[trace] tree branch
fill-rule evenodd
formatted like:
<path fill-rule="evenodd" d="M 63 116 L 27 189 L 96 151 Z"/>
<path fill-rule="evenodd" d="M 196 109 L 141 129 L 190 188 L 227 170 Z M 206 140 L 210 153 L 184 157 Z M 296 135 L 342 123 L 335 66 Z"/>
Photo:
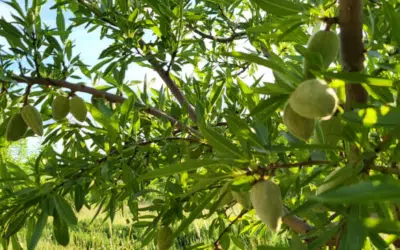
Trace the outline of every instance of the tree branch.
<path fill-rule="evenodd" d="M 246 35 L 246 32 L 242 32 L 234 33 L 229 37 L 223 38 L 225 37 L 218 37 L 207 34 L 199 30 L 195 29 L 193 29 L 193 33 L 194 32 L 199 35 L 203 38 L 204 38 L 216 41 L 222 43 L 230 43 L 239 38 L 243 38 L 244 35 Z"/>
<path fill-rule="evenodd" d="M 11 78 L 17 82 L 31 84 L 31 85 L 36 84 L 48 86 L 53 86 L 58 87 L 67 88 L 74 92 L 82 92 L 90 94 L 94 96 L 105 98 L 107 100 L 114 103 L 123 103 L 126 99 L 126 98 L 106 92 L 90 87 L 86 86 L 82 84 L 76 84 L 68 82 L 64 80 L 56 80 L 45 78 L 37 78 L 18 76 L 12 76 Z M 155 108 L 146 106 L 146 105 L 139 103 L 135 103 L 136 107 L 142 111 L 146 113 L 150 114 L 156 117 L 168 120 L 172 124 L 178 128 L 183 130 L 187 130 L 196 136 L 200 136 L 200 133 L 196 130 L 190 127 L 186 126 L 174 118 L 163 112 Z"/>
<path fill-rule="evenodd" d="M 339 5 L 339 15 L 340 35 L 341 49 L 342 67 L 345 72 L 358 72 L 363 69 L 364 55 L 364 49 L 362 41 L 362 0 L 340 0 Z M 355 103 L 366 103 L 368 98 L 368 94 L 361 84 L 346 84 L 346 109 L 349 110 L 353 107 Z"/>
<path fill-rule="evenodd" d="M 164 70 L 162 66 L 160 64 L 155 58 L 151 58 L 147 60 L 152 66 L 154 70 L 155 70 L 165 83 L 175 97 L 181 105 L 183 107 L 187 107 L 188 109 L 190 119 L 195 123 L 197 123 L 197 116 L 192 106 L 183 94 L 179 88 L 176 84 L 171 78 L 168 71 Z M 141 47 L 145 47 L 146 43 L 142 40 L 138 40 Z"/>
<path fill-rule="evenodd" d="M 239 220 L 242 216 L 246 214 L 249 210 L 245 209 L 243 209 L 239 215 L 222 231 L 217 239 L 216 241 L 215 239 L 214 245 L 216 248 L 217 249 L 218 249 L 219 243 L 220 240 L 223 236 L 234 223 Z"/>

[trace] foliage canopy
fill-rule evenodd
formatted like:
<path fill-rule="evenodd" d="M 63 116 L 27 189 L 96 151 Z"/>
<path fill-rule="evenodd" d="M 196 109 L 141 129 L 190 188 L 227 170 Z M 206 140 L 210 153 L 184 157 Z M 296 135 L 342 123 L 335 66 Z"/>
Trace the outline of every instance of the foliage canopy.
<path fill-rule="evenodd" d="M 335 1 L 317 0 L 98 0 L 57 0 L 51 8 L 56 14 L 56 27 L 48 26 L 41 16 L 41 8 L 48 1 L 38 0 L 19 2 L 13 0 L 4 2 L 13 9 L 12 21 L 0 19 L 0 35 L 6 43 L 0 45 L 1 119 L 1 148 L 9 147 L 5 134 L 10 118 L 28 104 L 37 107 L 44 125 L 44 134 L 39 156 L 27 167 L 22 167 L 2 157 L 0 164 L 0 233 L 3 246 L 18 244 L 18 232 L 26 225 L 29 237 L 22 244 L 33 250 L 49 217 L 53 218 L 54 234 L 59 244 L 68 245 L 68 228 L 77 224 L 76 212 L 83 207 L 95 208 L 112 220 L 118 210 L 128 207 L 137 226 L 146 227 L 140 240 L 143 247 L 154 241 L 159 226 L 172 226 L 174 238 L 183 233 L 195 219 L 213 219 L 209 230 L 218 230 L 221 236 L 212 244 L 199 244 L 192 249 L 249 249 L 238 237 L 238 233 L 263 235 L 266 229 L 256 216 L 254 210 L 246 208 L 232 219 L 231 208 L 237 203 L 231 198 L 226 204 L 223 197 L 232 191 L 248 193 L 255 181 L 268 178 L 279 184 L 286 211 L 281 231 L 292 231 L 290 249 L 317 249 L 322 246 L 332 246 L 338 249 L 381 249 L 398 244 L 399 226 L 400 170 L 398 165 L 400 148 L 398 143 L 400 123 L 399 97 L 400 55 L 400 2 L 395 0 L 374 1 L 348 0 Z M 305 78 L 303 68 L 303 59 L 322 62 L 318 55 L 307 50 L 307 42 L 312 34 L 321 29 L 334 30 L 341 38 L 341 52 L 328 69 L 312 69 L 312 76 L 326 80 L 339 96 L 340 107 L 334 117 L 327 121 L 317 120 L 313 137 L 306 141 L 298 139 L 289 133 L 282 119 L 282 111 L 290 95 Z M 100 31 L 100 38 L 112 41 L 98 56 L 98 64 L 88 65 L 74 50 L 74 43 L 70 37 L 77 28 L 84 28 L 87 32 Z M 62 95 L 86 97 L 88 116 L 82 123 L 71 116 L 55 121 L 52 115 L 52 102 L 55 97 Z M 161 89 L 152 88 L 146 78 L 139 86 L 125 75 L 131 65 L 153 69 L 163 82 Z M 268 82 L 258 74 L 270 68 L 274 79 Z M 30 128 L 24 137 L 36 136 Z M 141 201 L 148 201 L 150 205 L 141 207 Z"/>

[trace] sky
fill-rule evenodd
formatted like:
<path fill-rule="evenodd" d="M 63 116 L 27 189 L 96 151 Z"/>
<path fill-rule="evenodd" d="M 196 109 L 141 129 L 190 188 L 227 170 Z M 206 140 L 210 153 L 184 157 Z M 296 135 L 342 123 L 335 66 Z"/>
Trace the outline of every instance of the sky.
<path fill-rule="evenodd" d="M 107 38 L 100 40 L 100 34 L 99 29 L 89 33 L 84 29 L 84 25 L 79 27 L 74 29 L 70 37 L 75 46 L 73 49 L 73 56 L 79 54 L 82 61 L 87 64 L 93 66 L 98 62 L 98 57 L 102 51 L 110 45 L 113 42 Z M 149 68 L 140 67 L 134 64 L 131 64 L 126 73 L 125 80 L 136 80 L 143 81 L 146 74 L 148 81 L 152 83 L 151 87 L 158 89 L 164 84 L 156 72 Z M 42 7 L 41 14 L 42 22 L 51 27 L 56 27 L 56 12 L 53 10 L 48 9 L 54 5 L 54 1 L 50 0 Z M 13 12 L 12 8 L 0 1 L 0 17 L 2 17 L 9 22 L 13 21 L 11 14 Z M 273 82 L 272 70 L 259 66 L 259 71 L 254 75 L 257 77 L 264 75 L 264 80 L 268 82 Z M 239 42 L 237 45 L 237 50 L 240 51 L 252 47 L 248 42 Z M 33 137 L 35 138 L 29 138 L 29 144 L 38 145 L 43 138 Z M 192 67 L 188 66 L 183 69 L 183 75 L 189 75 L 193 73 Z M 251 84 L 255 81 L 245 76 L 244 82 Z M 80 93 L 79 95 L 88 101 L 90 100 L 90 96 L 85 94 Z M 72 13 L 64 13 L 65 20 L 72 17 Z M 0 36 L 0 45 L 6 44 L 4 39 Z M 23 8 L 25 0 L 17 0 Z M 66 20 L 66 26 L 71 22 Z M 90 86 L 90 82 L 85 83 Z M 142 86 L 138 85 L 136 86 L 140 88 Z M 81 73 L 77 75 L 83 76 Z M 211 45 L 211 41 L 208 41 Z"/>

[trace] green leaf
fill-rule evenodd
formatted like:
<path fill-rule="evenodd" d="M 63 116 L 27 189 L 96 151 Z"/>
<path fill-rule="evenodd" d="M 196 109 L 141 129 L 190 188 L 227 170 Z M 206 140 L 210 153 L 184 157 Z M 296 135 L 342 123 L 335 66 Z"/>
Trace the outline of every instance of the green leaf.
<path fill-rule="evenodd" d="M 281 18 L 277 18 L 274 20 L 265 22 L 259 26 L 251 27 L 247 29 L 247 32 L 258 33 L 268 33 L 276 31 L 277 29 L 281 30 L 285 30 L 289 28 L 293 25 L 305 19 L 305 16 L 300 16 L 296 15 L 294 16 L 289 16 L 289 17 L 285 19 Z"/>
<path fill-rule="evenodd" d="M 229 127 L 236 136 L 246 141 L 250 141 L 254 145 L 258 147 L 263 147 L 263 144 L 257 136 L 250 129 L 245 121 L 235 114 L 234 113 L 230 113 L 224 117 L 226 118 L 226 119 L 228 123 Z"/>
<path fill-rule="evenodd" d="M 67 246 L 69 242 L 69 232 L 68 225 L 65 221 L 60 218 L 60 214 L 59 216 L 55 211 L 53 218 L 54 216 L 53 223 L 53 230 L 55 238 L 59 244 L 63 246 Z"/>
<path fill-rule="evenodd" d="M 286 102 L 289 96 L 290 95 L 275 95 L 277 96 L 272 96 L 267 99 L 263 100 L 261 100 L 250 112 L 250 116 L 254 116 L 260 113 L 263 115 L 267 116 L 272 113 L 276 111 L 277 109 L 282 107 Z"/>
<path fill-rule="evenodd" d="M 373 244 L 378 248 L 376 249 L 387 249 L 388 246 L 385 241 L 378 233 L 370 232 L 369 232 L 368 236 Z"/>
<path fill-rule="evenodd" d="M 400 233 L 400 222 L 396 221 L 386 220 L 378 218 L 374 218 L 370 217 L 371 218 L 366 218 L 363 223 L 364 226 L 370 231 L 376 233 L 396 234 L 399 235 Z"/>
<path fill-rule="evenodd" d="M 336 225 L 330 228 L 325 228 L 312 242 L 308 244 L 308 248 L 309 250 L 313 250 L 317 249 L 322 246 L 326 244 L 333 236 L 337 234 L 338 230 L 339 230 L 340 224 L 338 225 Z"/>
<path fill-rule="evenodd" d="M 345 112 L 342 116 L 344 120 L 355 123 L 370 127 L 392 127 L 396 126 L 400 124 L 400 109 L 398 108 L 380 107 L 382 108 L 370 108 L 358 110 L 358 112 L 353 111 L 349 112 Z"/>
<path fill-rule="evenodd" d="M 288 95 L 290 94 L 295 90 L 293 89 L 286 88 L 278 84 L 274 83 L 266 83 L 263 87 L 255 88 L 254 91 L 256 93 L 271 95 Z"/>
<path fill-rule="evenodd" d="M 257 246 L 257 250 L 293 250 L 293 248 L 283 247 L 270 246 L 264 245 L 260 245 L 262 246 Z"/>
<path fill-rule="evenodd" d="M 307 246 L 302 242 L 300 238 L 296 233 L 292 232 L 291 235 L 291 242 L 290 247 L 291 245 L 291 249 L 296 250 L 308 250 Z"/>
<path fill-rule="evenodd" d="M 222 55 L 236 58 L 240 60 L 244 60 L 249 62 L 258 64 L 279 72 L 285 73 L 286 70 L 285 69 L 281 67 L 281 65 L 277 63 L 270 60 L 267 60 L 256 55 L 252 54 L 248 54 L 240 52 L 232 52 L 230 53 L 221 53 Z"/>
<path fill-rule="evenodd" d="M 15 217 L 10 220 L 5 231 L 3 235 L 4 238 L 8 238 L 15 234 L 16 233 L 24 226 L 25 222 L 28 217 L 29 214 L 28 213 L 24 213 L 22 214 L 14 215 Z"/>
<path fill-rule="evenodd" d="M 111 58 L 107 58 L 101 61 L 97 64 L 91 68 L 90 73 L 94 73 L 98 71 L 101 67 L 110 62 L 115 59 L 112 56 Z"/>
<path fill-rule="evenodd" d="M 347 186 L 341 187 L 335 190 L 326 192 L 311 198 L 319 201 L 329 203 L 337 203 L 341 204 L 346 203 L 363 203 L 384 201 L 391 200 L 400 200 L 400 184 L 394 180 L 390 180 L 389 178 L 377 178 L 368 180 L 355 184 Z"/>
<path fill-rule="evenodd" d="M 339 249 L 342 250 L 362 250 L 365 243 L 367 237 L 367 233 L 361 219 L 364 213 L 362 205 L 352 205 L 348 216 L 347 225 L 345 230 L 341 237 Z"/>
<path fill-rule="evenodd" d="M 252 2 L 255 2 L 258 6 L 269 14 L 284 15 L 294 15 L 299 13 L 303 11 L 302 5 L 301 4 L 297 4 L 290 1 L 284 0 L 252 0 Z"/>
<path fill-rule="evenodd" d="M 65 25 L 63 12 L 62 12 L 61 8 L 57 8 L 56 23 L 58 31 L 63 31 L 61 32 L 65 31 Z"/>
<path fill-rule="evenodd" d="M 49 35 L 48 35 L 46 36 L 45 36 L 47 40 L 51 45 L 52 46 L 60 53 L 62 53 L 62 49 L 58 41 L 53 36 Z"/>
<path fill-rule="evenodd" d="M 83 206 L 85 202 L 85 193 L 83 189 L 80 185 L 76 185 L 74 193 L 74 203 L 76 211 L 78 211 L 79 212 Z"/>
<path fill-rule="evenodd" d="M 202 199 L 200 205 L 199 203 L 186 219 L 184 219 L 174 233 L 174 237 L 176 237 L 188 227 L 202 212 L 205 207 L 209 205 L 210 201 L 216 196 L 219 191 L 219 189 L 215 189 Z"/>
<path fill-rule="evenodd" d="M 234 159 L 246 159 L 246 158 L 238 147 L 225 137 L 216 131 L 212 128 L 202 126 L 201 125 L 200 130 L 202 134 L 207 140 L 209 144 L 213 146 L 215 150 L 224 155 L 228 155 Z"/>
<path fill-rule="evenodd" d="M 61 196 L 58 195 L 53 198 L 56 209 L 59 215 L 61 216 L 62 220 L 65 220 L 68 224 L 73 225 L 77 225 L 77 218 L 71 207 L 71 205 Z"/>
<path fill-rule="evenodd" d="M 356 72 L 340 72 L 336 73 L 330 72 L 321 72 L 321 76 L 322 75 L 329 78 L 343 80 L 347 82 L 349 84 L 363 83 L 374 86 L 387 87 L 392 87 L 396 82 L 396 80 L 393 80 L 382 78 L 371 76 Z"/>
<path fill-rule="evenodd" d="M 196 170 L 201 167 L 210 168 L 208 167 L 229 166 L 235 163 L 230 159 L 201 159 L 199 160 L 188 160 L 182 163 L 178 163 L 165 166 L 162 168 L 156 169 L 141 176 L 138 179 L 142 181 L 151 179 L 159 177 L 169 176 L 174 174 L 179 173 Z"/>
<path fill-rule="evenodd" d="M 157 0 L 144 0 L 144 2 L 145 2 L 158 14 L 165 17 L 170 17 L 171 19 L 175 19 L 177 18 L 175 14 L 169 9 L 169 7 L 164 4 L 164 2 Z"/>
<path fill-rule="evenodd" d="M 48 215 L 43 211 L 39 216 L 36 223 L 33 233 L 29 241 L 29 243 L 28 250 L 34 250 L 36 247 L 39 241 L 43 231 L 44 227 L 46 226 Z"/>

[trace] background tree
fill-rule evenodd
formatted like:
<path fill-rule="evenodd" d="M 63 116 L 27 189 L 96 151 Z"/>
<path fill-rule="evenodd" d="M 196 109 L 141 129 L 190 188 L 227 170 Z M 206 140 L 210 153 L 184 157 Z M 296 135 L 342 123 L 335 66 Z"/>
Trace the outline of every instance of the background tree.
<path fill-rule="evenodd" d="M 398 104 L 400 21 L 400 4 L 395 0 L 375 1 L 347 0 L 339 1 L 254 0 L 248 1 L 208 0 L 108 0 L 96 1 L 76 0 L 56 1 L 52 9 L 56 14 L 56 28 L 48 27 L 41 18 L 41 8 L 46 1 L 36 0 L 21 4 L 14 0 L 6 3 L 14 9 L 13 23 L 0 18 L 0 35 L 7 41 L 0 49 L 1 113 L 1 133 L 5 134 L 11 116 L 19 113 L 24 106 L 36 107 L 44 124 L 44 140 L 34 165 L 26 171 L 6 161 L 1 161 L 0 224 L 3 247 L 17 240 L 16 236 L 24 225 L 28 225 L 27 248 L 34 249 L 48 218 L 53 216 L 54 234 L 60 244 L 68 245 L 68 228 L 78 222 L 75 213 L 84 206 L 95 207 L 113 220 L 116 212 L 127 204 L 135 221 L 147 221 L 147 228 L 140 239 L 143 247 L 155 239 L 159 226 L 173 227 L 173 237 L 180 235 L 196 219 L 216 218 L 209 230 L 220 230 L 220 235 L 212 245 L 196 246 L 228 250 L 231 240 L 237 249 L 243 247 L 232 229 L 237 225 L 245 225 L 256 230 L 263 226 L 250 206 L 243 205 L 243 211 L 230 222 L 226 211 L 239 199 L 234 197 L 225 204 L 224 199 L 231 190 L 246 195 L 257 180 L 268 179 L 279 185 L 285 212 L 282 230 L 292 231 L 291 249 L 316 249 L 327 246 L 336 249 L 382 249 L 398 243 L 400 192 L 398 158 L 398 127 L 400 123 Z M 316 121 L 314 136 L 306 141 L 294 137 L 283 124 L 282 111 L 291 94 L 305 78 L 303 60 L 323 60 L 306 47 L 309 37 L 320 29 L 331 30 L 340 34 L 340 54 L 328 69 L 314 68 L 310 71 L 313 77 L 326 80 L 336 90 L 341 105 L 333 118 L 327 121 Z M 70 36 L 80 25 L 89 31 L 100 30 L 100 39 L 111 39 L 113 43 L 100 53 L 97 65 L 87 65 L 76 53 Z M 53 119 L 52 106 L 54 98 L 61 95 L 85 97 L 84 92 L 92 97 L 86 104 L 89 116 L 82 122 L 77 119 Z M 142 89 L 131 87 L 133 83 L 125 77 L 128 67 L 134 64 L 152 69 L 164 82 L 160 89 L 150 88 L 145 79 Z M 270 83 L 257 76 L 262 66 L 273 70 L 274 82 Z M 154 216 L 142 218 L 138 205 L 141 200 L 150 198 L 153 205 L 140 209 L 152 212 Z M 35 136 L 30 128 L 22 137 Z M 32 111 L 25 115 L 37 123 Z M 63 16 L 67 13 L 74 16 L 68 20 Z M 40 123 L 29 127 L 39 130 Z"/>

